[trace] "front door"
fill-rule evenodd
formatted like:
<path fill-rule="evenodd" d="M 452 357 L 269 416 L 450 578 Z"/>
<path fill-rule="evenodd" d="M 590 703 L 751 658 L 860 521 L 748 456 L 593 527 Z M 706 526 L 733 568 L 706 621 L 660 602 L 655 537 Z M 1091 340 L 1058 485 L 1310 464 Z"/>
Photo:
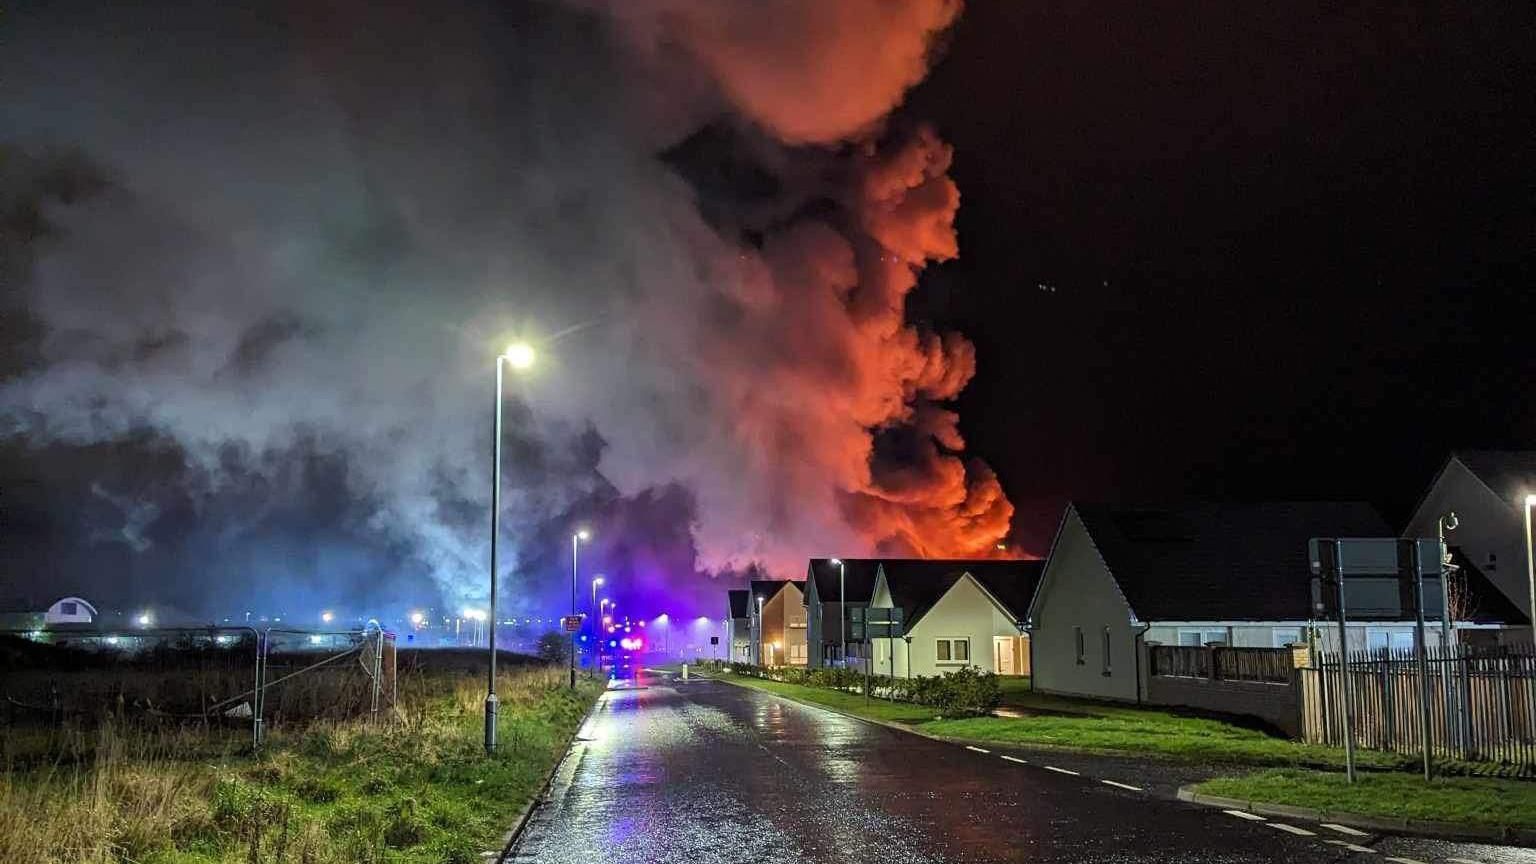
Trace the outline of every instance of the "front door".
<path fill-rule="evenodd" d="M 1013 640 L 1009 637 L 994 637 L 994 671 L 1000 675 L 1015 675 L 1014 660 Z"/>

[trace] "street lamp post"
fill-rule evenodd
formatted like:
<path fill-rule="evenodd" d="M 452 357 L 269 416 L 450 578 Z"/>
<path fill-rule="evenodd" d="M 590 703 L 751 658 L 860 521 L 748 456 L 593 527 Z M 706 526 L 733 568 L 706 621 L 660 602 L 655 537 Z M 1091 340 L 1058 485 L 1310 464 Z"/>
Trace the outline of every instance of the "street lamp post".
<path fill-rule="evenodd" d="M 1536 507 L 1536 494 L 1527 494 L 1524 500 L 1524 535 L 1526 552 L 1529 600 L 1528 614 L 1533 624 L 1536 629 L 1536 552 L 1533 552 L 1532 523 L 1532 509 Z"/>
<path fill-rule="evenodd" d="M 669 636 L 670 630 L 669 625 L 669 617 L 663 612 L 655 621 L 660 625 L 663 632 L 663 638 L 664 642 L 663 651 L 664 656 L 669 655 Z"/>
<path fill-rule="evenodd" d="M 756 597 L 757 603 L 757 643 L 756 648 L 757 652 L 756 665 L 763 666 L 762 657 L 764 651 L 764 646 L 763 605 L 764 599 L 761 594 Z"/>
<path fill-rule="evenodd" d="M 840 636 L 840 660 L 845 667 L 847 660 L 846 653 L 846 612 L 845 589 L 845 561 L 835 558 L 831 562 L 838 565 L 840 573 L 839 580 Z"/>
<path fill-rule="evenodd" d="M 591 579 L 591 602 L 589 608 L 593 613 L 595 618 L 599 611 L 597 593 L 597 588 L 604 584 L 604 578 L 601 574 Z"/>
<path fill-rule="evenodd" d="M 578 552 L 580 543 L 590 538 L 590 533 L 585 529 L 581 529 L 572 535 L 572 570 L 571 593 L 571 615 L 575 616 L 577 612 Z M 570 635 L 569 682 L 571 688 L 575 689 L 576 677 L 575 659 L 576 645 L 576 634 L 574 630 Z"/>
<path fill-rule="evenodd" d="M 496 692 L 496 636 L 499 526 L 502 449 L 502 410 L 504 377 L 503 364 L 508 364 L 520 371 L 529 368 L 534 360 L 534 352 L 531 346 L 518 342 L 496 357 L 493 444 L 493 480 L 492 485 L 489 618 L 491 625 L 488 643 L 489 658 L 485 715 L 484 746 L 487 753 L 494 752 L 496 745 L 496 729 L 499 704 Z"/>

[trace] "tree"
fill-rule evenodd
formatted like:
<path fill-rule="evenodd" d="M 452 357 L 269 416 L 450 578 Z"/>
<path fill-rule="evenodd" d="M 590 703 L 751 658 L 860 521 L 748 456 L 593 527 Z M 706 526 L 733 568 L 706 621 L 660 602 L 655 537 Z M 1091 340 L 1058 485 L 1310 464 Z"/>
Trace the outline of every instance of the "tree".
<path fill-rule="evenodd" d="M 551 630 L 540 637 L 537 644 L 537 654 L 543 660 L 550 663 L 562 663 L 567 661 L 571 641 L 567 635 Z"/>

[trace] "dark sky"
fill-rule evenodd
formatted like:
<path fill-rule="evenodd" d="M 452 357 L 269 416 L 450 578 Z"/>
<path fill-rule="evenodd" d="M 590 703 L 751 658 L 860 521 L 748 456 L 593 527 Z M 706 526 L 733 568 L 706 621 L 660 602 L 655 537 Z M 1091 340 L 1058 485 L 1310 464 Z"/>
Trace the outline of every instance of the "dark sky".
<path fill-rule="evenodd" d="M 514 394 L 508 526 L 515 609 L 562 593 L 568 529 L 594 522 L 593 563 L 652 597 L 689 583 L 703 605 L 719 599 L 705 572 L 900 547 L 906 530 L 990 551 L 1004 519 L 978 519 L 950 443 L 943 406 L 966 351 L 881 319 L 914 271 L 947 255 L 946 185 L 926 123 L 954 148 L 960 258 L 924 269 L 907 313 L 926 332 L 958 330 L 975 343 L 978 372 L 956 405 L 970 452 L 994 467 L 1013 505 L 1016 546 L 1043 554 L 1066 500 L 1366 498 L 1399 523 L 1448 451 L 1463 447 L 1528 448 L 1535 442 L 1536 8 L 1528 4 L 1073 3 L 972 0 L 929 73 L 875 144 L 865 133 L 923 71 L 918 48 L 946 18 L 939 0 L 681 4 L 668 0 L 214 5 L 165 0 L 141 6 L 41 3 L 5 19 L 0 71 L 15 93 L 0 109 L 0 411 L 0 606 L 76 589 L 127 603 L 157 592 L 199 610 L 284 596 L 291 604 L 475 602 L 484 582 L 489 358 L 509 334 L 551 339 L 548 369 Z M 860 185 L 914 155 L 929 169 L 887 222 Z"/>
<path fill-rule="evenodd" d="M 959 328 L 978 343 L 980 372 L 959 403 L 968 441 L 994 465 L 1019 508 L 1018 529 L 1039 549 L 1066 498 L 1353 497 L 1374 501 L 1394 523 L 1402 520 L 1450 449 L 1461 447 L 1530 448 L 1536 440 L 1536 297 L 1536 99 L 1536 8 L 1526 4 L 1315 4 L 972 2 L 945 58 L 908 103 L 908 112 L 934 120 L 956 148 L 962 256 L 927 283 L 920 314 Z"/>

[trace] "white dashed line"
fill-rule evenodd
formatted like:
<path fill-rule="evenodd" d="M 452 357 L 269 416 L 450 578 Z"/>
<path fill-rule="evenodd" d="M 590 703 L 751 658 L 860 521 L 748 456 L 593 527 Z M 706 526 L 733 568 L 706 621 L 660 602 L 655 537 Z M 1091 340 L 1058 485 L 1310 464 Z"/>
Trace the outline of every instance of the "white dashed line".
<path fill-rule="evenodd" d="M 1047 770 L 1063 774 L 1074 776 L 1080 776 L 1079 772 L 1074 771 L 1053 766 L 1046 765 L 1041 767 L 1043 767 Z"/>
<path fill-rule="evenodd" d="M 1300 836 L 1316 836 L 1314 832 L 1283 823 L 1267 822 L 1270 827 Z"/>
<path fill-rule="evenodd" d="M 1020 764 L 1028 764 L 1027 761 L 1019 758 L 1007 755 L 1002 755 L 1001 758 L 1006 760 Z"/>
<path fill-rule="evenodd" d="M 1483 864 L 1483 862 L 1470 859 L 1460 858 L 1453 858 L 1455 857 L 1446 859 L 1449 864 Z"/>
<path fill-rule="evenodd" d="M 1371 836 L 1366 832 L 1349 827 L 1332 823 L 1321 823 L 1321 827 L 1329 829 L 1336 832 L 1358 837 Z"/>
<path fill-rule="evenodd" d="M 1144 791 L 1141 787 L 1122 783 L 1112 780 L 1102 779 L 1100 782 L 1104 784 L 1123 789 L 1133 791 Z"/>
<path fill-rule="evenodd" d="M 1324 841 L 1330 844 L 1342 847 L 1357 853 L 1368 854 L 1377 854 L 1376 850 L 1350 842 L 1333 839 Z"/>
<path fill-rule="evenodd" d="M 1265 821 L 1263 816 L 1245 811 L 1228 809 L 1221 812 L 1239 818 L 1252 821 Z"/>
<path fill-rule="evenodd" d="M 1427 863 L 1416 859 L 1397 857 L 1387 857 L 1383 860 L 1394 862 L 1397 864 L 1425 864 Z"/>
<path fill-rule="evenodd" d="M 969 745 L 966 745 L 966 749 L 971 751 L 985 754 L 989 754 L 991 751 L 981 748 Z"/>

